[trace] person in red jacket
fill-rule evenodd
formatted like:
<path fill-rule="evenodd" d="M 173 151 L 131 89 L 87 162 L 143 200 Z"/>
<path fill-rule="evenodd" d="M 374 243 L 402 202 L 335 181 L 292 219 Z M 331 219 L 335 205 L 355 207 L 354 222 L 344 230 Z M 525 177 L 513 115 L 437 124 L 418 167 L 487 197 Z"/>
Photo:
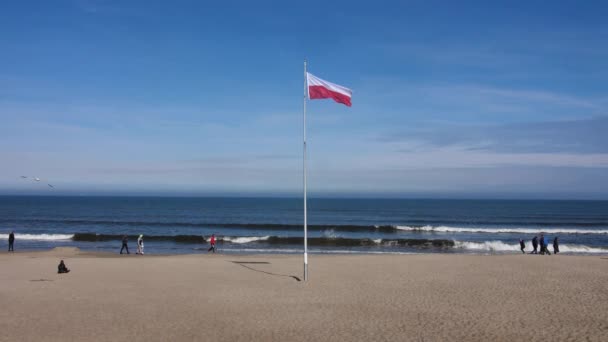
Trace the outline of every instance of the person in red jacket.
<path fill-rule="evenodd" d="M 214 254 L 215 252 L 215 247 L 216 239 L 214 234 L 213 233 L 210 239 L 210 249 L 209 247 L 208 252 L 213 251 Z"/>

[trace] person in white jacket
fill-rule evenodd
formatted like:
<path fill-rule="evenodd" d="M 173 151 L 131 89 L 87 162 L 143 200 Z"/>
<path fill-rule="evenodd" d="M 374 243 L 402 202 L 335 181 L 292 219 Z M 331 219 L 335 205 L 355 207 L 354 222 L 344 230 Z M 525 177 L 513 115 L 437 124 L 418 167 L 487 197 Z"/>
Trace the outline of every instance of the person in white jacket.
<path fill-rule="evenodd" d="M 143 255 L 144 253 L 144 249 L 143 234 L 142 234 L 138 237 L 137 242 L 137 254 L 139 254 Z"/>

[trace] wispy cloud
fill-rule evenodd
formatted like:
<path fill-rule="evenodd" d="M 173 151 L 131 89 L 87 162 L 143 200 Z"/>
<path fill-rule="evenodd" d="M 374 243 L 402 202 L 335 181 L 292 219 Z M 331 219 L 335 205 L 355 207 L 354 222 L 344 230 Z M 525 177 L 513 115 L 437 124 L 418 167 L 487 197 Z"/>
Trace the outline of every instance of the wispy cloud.
<path fill-rule="evenodd" d="M 365 111 L 360 114 L 360 118 L 369 117 L 375 120 L 369 123 L 375 127 L 382 127 L 384 122 L 391 122 L 386 129 L 399 132 L 398 127 L 403 127 L 403 131 L 411 131 L 413 126 L 418 129 L 431 128 L 429 123 L 445 122 L 457 130 L 457 125 L 492 125 L 560 121 L 575 121 L 586 118 L 608 115 L 608 103 L 604 95 L 581 95 L 576 93 L 538 88 L 508 87 L 479 83 L 455 82 L 417 82 L 385 77 L 383 78 L 368 78 L 361 81 L 360 102 Z M 391 104 L 380 108 L 374 107 L 375 103 Z"/>
<path fill-rule="evenodd" d="M 131 15 L 137 15 L 139 16 L 143 14 L 143 3 L 138 10 L 135 4 L 131 1 L 102 0 L 72 0 L 72 3 L 77 9 L 90 15 L 110 14 Z"/>
<path fill-rule="evenodd" d="M 499 98 L 510 99 L 521 102 L 536 102 L 554 106 L 559 106 L 578 107 L 596 109 L 602 108 L 596 100 L 572 96 L 565 94 L 560 94 L 546 91 L 530 90 L 522 90 L 502 89 L 493 87 L 475 86 L 465 86 L 463 90 L 474 93 L 478 93 L 485 96 Z"/>
<path fill-rule="evenodd" d="M 608 117 L 603 116 L 586 119 L 493 125 L 461 125 L 444 123 L 440 124 L 428 124 L 422 127 L 408 128 L 398 132 L 393 132 L 379 139 L 383 141 L 407 142 L 416 146 L 420 149 L 432 147 L 456 147 L 463 150 L 476 151 L 486 151 L 500 153 L 568 153 L 587 154 L 608 153 L 608 137 L 605 133 L 608 128 Z"/>
<path fill-rule="evenodd" d="M 553 27 L 543 30 L 532 30 L 522 27 L 509 26 L 508 28 L 484 28 L 485 34 L 473 38 L 467 37 L 441 37 L 428 41 L 414 39 L 392 41 L 376 44 L 375 48 L 394 59 L 415 63 L 423 68 L 431 66 L 442 70 L 458 68 L 462 71 L 482 70 L 491 72 L 488 77 L 494 79 L 520 79 L 528 81 L 535 78 L 574 78 L 579 79 L 604 78 L 608 75 L 604 68 L 594 68 L 595 65 L 608 57 L 608 47 L 602 43 L 608 39 L 608 32 L 605 27 L 595 27 L 591 30 L 571 27 Z M 477 74 L 479 78 L 485 74 Z"/>
<path fill-rule="evenodd" d="M 377 48 L 394 57 L 410 60 L 418 61 L 435 65 L 469 67 L 473 67 L 481 69 L 494 69 L 508 67 L 514 67 L 526 63 L 535 63 L 540 61 L 540 57 L 521 51 L 507 50 L 502 46 L 495 43 L 482 44 L 450 43 L 409 43 L 389 43 L 379 44 Z"/>

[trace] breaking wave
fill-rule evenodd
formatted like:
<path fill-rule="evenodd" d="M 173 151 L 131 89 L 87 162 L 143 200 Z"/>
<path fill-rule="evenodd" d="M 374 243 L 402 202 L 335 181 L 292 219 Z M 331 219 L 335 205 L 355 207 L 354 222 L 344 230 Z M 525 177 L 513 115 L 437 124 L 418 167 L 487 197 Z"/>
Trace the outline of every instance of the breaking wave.
<path fill-rule="evenodd" d="M 510 233 L 533 234 L 537 234 L 542 232 L 550 234 L 608 234 L 608 230 L 602 229 L 595 230 L 587 229 L 570 229 L 562 228 L 552 229 L 530 228 L 487 228 L 465 227 L 434 226 L 423 226 L 419 227 L 405 226 L 397 226 L 396 229 L 404 231 L 422 232 L 453 233 Z"/>
<path fill-rule="evenodd" d="M 328 237 L 312 237 L 307 239 L 310 246 L 327 247 L 359 247 L 372 246 L 395 247 L 432 248 L 446 249 L 454 246 L 454 241 L 445 239 L 380 239 L 358 238 Z M 226 244 L 252 244 L 263 243 L 269 245 L 299 245 L 303 243 L 303 237 L 258 236 L 216 236 L 217 243 Z M 69 240 L 81 242 L 93 242 L 116 241 L 122 240 L 123 235 L 113 234 L 75 233 L 76 234 L 52 235 L 42 234 L 36 235 L 16 235 L 17 239 L 29 236 L 29 240 Z M 144 235 L 144 241 L 159 241 L 179 243 L 208 243 L 209 237 L 194 235 Z M 137 239 L 137 235 L 127 236 L 133 242 Z"/>
<path fill-rule="evenodd" d="M 519 244 L 509 244 L 498 240 L 478 242 L 448 240 L 450 239 L 380 239 L 335 237 L 331 236 L 314 237 L 308 238 L 308 246 L 315 248 L 330 248 L 326 250 L 320 249 L 319 253 L 400 253 L 404 251 L 399 248 L 445 252 L 496 253 L 520 253 Z M 261 236 L 216 236 L 217 244 L 231 250 L 278 252 L 300 251 L 294 247 L 303 245 L 303 237 Z M 124 235 L 110 234 L 76 233 L 74 234 L 15 234 L 16 240 L 59 241 L 68 241 L 89 242 L 120 241 Z M 192 244 L 205 244 L 209 242 L 209 237 L 194 235 L 144 235 L 144 241 L 153 241 Z M 608 248 L 573 244 L 560 244 L 560 253 L 587 254 L 608 254 Z M 370 247 L 370 249 L 347 251 L 338 248 L 351 248 L 355 247 Z M 0 240 L 8 239 L 8 234 L 0 234 Z M 133 241 L 137 240 L 137 236 L 127 236 Z M 531 247 L 527 246 L 526 252 L 530 253 Z M 383 250 L 375 250 L 378 246 Z"/>
<path fill-rule="evenodd" d="M 271 236 L 265 236 L 263 237 L 224 237 L 219 239 L 220 241 L 233 243 L 240 244 L 249 243 L 268 240 Z"/>
<path fill-rule="evenodd" d="M 480 252 L 520 252 L 521 254 L 519 244 L 509 244 L 499 241 L 470 242 L 462 241 L 454 241 L 455 244 L 455 248 Z M 608 249 L 604 248 L 592 247 L 581 245 L 560 244 L 559 249 L 561 253 L 578 253 L 601 254 L 608 254 Z M 529 246 L 524 250 L 529 253 L 532 249 Z M 550 244 L 549 248 L 551 252 L 553 247 Z"/>
<path fill-rule="evenodd" d="M 254 230 L 277 230 L 298 231 L 303 229 L 303 224 L 263 223 L 243 223 L 197 222 L 188 222 L 146 221 L 124 220 L 85 220 L 79 219 L 75 220 L 67 219 L 48 219 L 20 219 L 16 222 L 31 223 L 39 223 L 56 224 L 68 226 L 91 226 L 100 225 L 106 227 L 187 227 L 204 228 L 208 227 L 221 228 L 234 228 Z M 397 231 L 397 227 L 392 225 L 387 225 L 325 224 L 311 225 L 307 225 L 308 231 L 328 231 L 332 230 L 344 232 L 362 232 L 366 231 L 373 232 L 393 232 Z M 7 223 L 14 224 L 16 221 L 0 219 L 0 223 Z"/>
<path fill-rule="evenodd" d="M 405 232 L 438 233 L 500 233 L 533 234 L 544 232 L 551 234 L 608 234 L 607 222 L 600 220 L 589 222 L 566 221 L 562 222 L 536 222 L 527 224 L 519 222 L 475 222 L 475 227 L 460 226 L 456 223 L 443 222 L 431 223 L 427 220 L 419 221 L 415 220 L 402 225 L 330 224 L 316 224 L 308 225 L 308 230 L 318 232 L 330 237 L 342 232 L 373 233 L 394 233 Z M 258 231 L 300 231 L 304 228 L 301 224 L 265 223 L 245 223 L 231 222 L 227 223 L 213 222 L 200 222 L 119 220 L 53 219 L 43 218 L 45 219 L 20 219 L 16 221 L 0 219 L 0 224 L 8 224 L 19 227 L 19 223 L 48 224 L 74 227 L 72 231 L 84 226 L 94 226 L 130 228 L 164 227 L 173 228 L 185 227 L 190 228 L 231 228 Z M 495 227 L 500 224 L 505 227 Z"/>
<path fill-rule="evenodd" d="M 43 241 L 64 240 L 69 240 L 73 238 L 75 234 L 15 234 L 15 240 L 36 240 Z M 0 234 L 0 239 L 4 240 L 8 238 L 9 234 Z"/>

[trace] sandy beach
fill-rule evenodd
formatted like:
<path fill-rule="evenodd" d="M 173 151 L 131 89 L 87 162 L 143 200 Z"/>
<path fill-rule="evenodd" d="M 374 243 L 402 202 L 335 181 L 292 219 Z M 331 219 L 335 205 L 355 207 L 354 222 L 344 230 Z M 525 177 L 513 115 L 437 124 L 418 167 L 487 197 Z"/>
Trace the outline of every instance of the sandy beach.
<path fill-rule="evenodd" d="M 298 280 L 302 272 L 302 260 L 300 255 L 213 255 L 145 256 L 89 253 L 70 248 L 60 248 L 46 252 L 0 253 L 0 341 L 365 341 L 514 341 L 537 340 L 566 341 L 601 341 L 608 335 L 608 258 L 596 256 L 468 255 L 429 254 L 423 255 L 313 255 L 310 259 L 310 281 L 306 283 Z M 56 273 L 56 266 L 61 258 L 73 272 L 62 275 Z"/>

